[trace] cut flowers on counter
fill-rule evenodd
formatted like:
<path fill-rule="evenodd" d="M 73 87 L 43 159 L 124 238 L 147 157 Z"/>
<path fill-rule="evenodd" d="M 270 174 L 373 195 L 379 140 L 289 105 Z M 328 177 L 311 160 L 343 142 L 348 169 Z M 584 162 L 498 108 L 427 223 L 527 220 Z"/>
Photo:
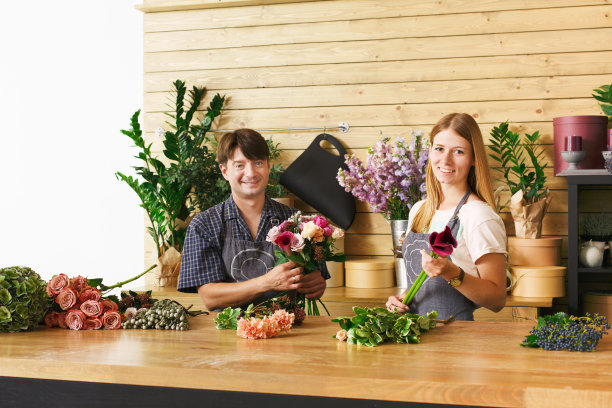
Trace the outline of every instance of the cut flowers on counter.
<path fill-rule="evenodd" d="M 294 323 L 299 325 L 305 317 L 304 310 L 297 306 L 290 312 L 285 308 L 291 307 L 291 303 L 288 297 L 285 296 L 271 299 L 256 306 L 250 304 L 246 310 L 242 311 L 241 308 L 233 308 L 229 307 L 220 312 L 214 320 L 217 329 L 231 329 L 236 330 L 239 337 L 250 339 L 262 339 L 275 337 L 282 333 L 289 331 Z"/>
<path fill-rule="evenodd" d="M 345 163 L 350 170 L 339 169 L 337 176 L 340 185 L 348 192 L 352 193 L 356 198 L 369 204 L 373 212 L 380 213 L 388 220 L 407 220 L 409 212 L 413 204 L 420 200 L 425 198 L 426 184 L 426 171 L 428 158 L 427 139 L 423 137 L 422 130 L 413 131 L 410 145 L 406 145 L 405 138 L 397 137 L 394 143 L 390 143 L 390 137 L 382 137 L 375 146 L 368 149 L 368 156 L 365 164 L 352 154 L 345 156 Z"/>
<path fill-rule="evenodd" d="M 334 244 L 337 239 L 344 236 L 344 230 L 333 226 L 324 216 L 305 216 L 299 211 L 287 220 L 272 228 L 268 234 L 266 240 L 277 245 L 281 249 L 273 251 L 277 259 L 276 266 L 291 261 L 303 267 L 305 275 L 319 269 L 321 264 L 326 261 L 344 262 L 346 258 L 342 252 L 337 252 Z M 320 315 L 317 301 L 327 310 L 321 299 L 307 299 L 304 294 L 297 292 L 290 295 L 295 298 L 295 303 L 306 310 L 309 315 Z"/>

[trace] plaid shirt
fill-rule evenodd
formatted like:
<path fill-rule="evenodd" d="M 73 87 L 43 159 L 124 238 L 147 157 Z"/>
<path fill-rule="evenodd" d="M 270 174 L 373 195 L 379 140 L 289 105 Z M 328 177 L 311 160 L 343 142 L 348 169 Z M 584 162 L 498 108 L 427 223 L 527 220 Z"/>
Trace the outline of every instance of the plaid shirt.
<path fill-rule="evenodd" d="M 197 292 L 197 288 L 202 285 L 213 282 L 229 282 L 233 281 L 223 266 L 222 255 L 225 233 L 232 233 L 235 240 L 253 241 L 249 228 L 239 212 L 231 195 L 227 200 L 195 216 L 188 228 L 183 249 L 178 285 L 178 290 L 182 292 Z M 276 226 L 288 218 L 298 210 L 279 203 L 266 196 L 265 202 L 256 237 L 255 242 L 264 242 L 274 219 Z M 321 271 L 324 278 L 329 278 L 326 266 L 322 262 Z"/>

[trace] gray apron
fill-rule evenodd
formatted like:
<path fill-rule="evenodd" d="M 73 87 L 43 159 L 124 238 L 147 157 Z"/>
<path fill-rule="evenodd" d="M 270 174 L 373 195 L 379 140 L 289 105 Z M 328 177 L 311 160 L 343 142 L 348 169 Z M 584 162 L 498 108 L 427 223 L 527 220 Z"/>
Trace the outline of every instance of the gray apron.
<path fill-rule="evenodd" d="M 474 303 L 453 287 L 441 276 L 433 278 L 427 277 L 420 289 L 409 304 L 410 313 L 425 314 L 434 310 L 438 312 L 439 318 L 444 320 L 452 316 L 457 320 L 473 320 Z M 408 288 L 415 282 L 422 269 L 422 264 L 420 250 L 425 249 L 428 253 L 432 252 L 429 245 L 429 233 L 416 233 L 409 230 L 406 235 L 402 247 L 402 253 L 406 268 Z M 456 237 L 460 224 L 458 213 L 463 204 L 467 201 L 470 194 L 469 189 L 457 206 L 447 225 L 451 230 L 454 237 Z"/>
<path fill-rule="evenodd" d="M 227 282 L 240 282 L 256 278 L 265 274 L 274 267 L 276 260 L 273 254 L 275 247 L 273 243 L 264 240 L 259 242 L 250 240 L 245 240 L 235 239 L 231 227 L 246 229 L 248 231 L 246 224 L 242 219 L 237 219 L 235 223 L 231 222 L 224 223 L 223 228 L 225 236 L 222 254 L 222 259 Z M 250 302 L 256 305 L 277 295 L 279 291 L 268 291 Z M 272 226 L 279 225 L 280 221 L 277 217 L 272 217 L 263 221 L 270 224 L 264 231 L 268 231 Z M 262 233 L 262 226 L 260 225 L 258 229 L 258 235 Z"/>

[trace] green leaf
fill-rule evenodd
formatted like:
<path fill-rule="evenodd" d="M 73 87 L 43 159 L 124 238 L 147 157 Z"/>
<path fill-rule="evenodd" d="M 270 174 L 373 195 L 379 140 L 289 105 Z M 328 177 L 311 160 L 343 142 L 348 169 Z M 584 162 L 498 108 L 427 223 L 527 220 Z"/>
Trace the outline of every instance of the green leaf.
<path fill-rule="evenodd" d="M 98 288 L 102 283 L 103 278 L 96 278 L 92 279 L 87 279 L 87 284 L 92 287 L 94 288 Z"/>

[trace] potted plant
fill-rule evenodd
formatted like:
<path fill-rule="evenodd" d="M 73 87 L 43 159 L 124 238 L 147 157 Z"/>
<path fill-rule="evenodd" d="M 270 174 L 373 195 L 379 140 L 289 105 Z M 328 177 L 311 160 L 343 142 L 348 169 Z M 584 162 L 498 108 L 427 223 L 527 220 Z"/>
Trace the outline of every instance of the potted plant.
<path fill-rule="evenodd" d="M 545 161 L 542 145 L 538 143 L 540 136 L 538 131 L 531 134 L 526 134 L 524 138 L 509 129 L 508 122 L 504 122 L 494 127 L 491 132 L 491 150 L 495 153 L 489 155 L 501 165 L 495 169 L 502 173 L 502 180 L 506 187 L 510 191 L 511 197 L 507 205 L 510 209 L 514 221 L 516 237 L 508 237 L 508 249 L 511 265 L 540 266 L 551 266 L 558 265 L 560 258 L 560 238 L 541 238 L 542 222 L 551 201 L 551 197 L 546 186 L 546 177 L 544 171 L 548 165 Z"/>
<path fill-rule="evenodd" d="M 213 97 L 202 120 L 197 125 L 192 123 L 206 91 L 204 87 L 194 87 L 188 93 L 185 82 L 178 80 L 173 83 L 173 91 L 175 95 L 175 111 L 167 114 L 174 121 L 166 123 L 172 130 L 157 129 L 156 135 L 163 138 L 163 159 L 158 159 L 151 150 L 152 143 L 145 141 L 139 122 L 140 109 L 131 117 L 131 128 L 121 132 L 131 138 L 140 151 L 135 157 L 142 161 L 141 165 L 134 167 L 137 178 L 117 171 L 116 177 L 129 185 L 139 197 L 150 224 L 147 229 L 155 243 L 161 270 L 158 281 L 159 286 L 175 286 L 180 264 L 180 256 L 187 227 L 192 213 L 196 208 L 202 210 L 226 198 L 227 195 L 220 180 L 224 181 L 215 159 L 215 152 L 211 147 L 211 138 L 207 133 L 214 119 L 220 115 L 225 98 L 218 94 Z"/>
<path fill-rule="evenodd" d="M 402 234 L 407 230 L 409 212 L 413 204 L 422 199 L 426 193 L 425 180 L 428 157 L 427 138 L 423 137 L 423 132 L 418 130 L 413 132 L 410 144 L 406 144 L 404 138 L 398 137 L 392 144 L 389 137 L 382 137 L 374 147 L 369 147 L 367 159 L 365 164 L 352 154 L 346 157 L 345 162 L 349 170 L 339 169 L 337 178 L 341 186 L 361 201 L 367 202 L 374 213 L 380 213 L 390 222 L 393 242 L 393 252 L 396 258 L 396 282 L 398 287 L 407 287 L 403 261 L 401 259 Z"/>
<path fill-rule="evenodd" d="M 294 202 L 293 197 L 289 196 L 289 192 L 284 186 L 280 184 L 280 177 L 283 171 L 285 170 L 281 163 L 277 163 L 283 150 L 279 148 L 280 143 L 274 143 L 271 136 L 269 139 L 266 139 L 270 152 L 270 161 L 271 163 L 268 184 L 266 190 L 266 194 L 277 201 L 289 206 L 294 207 Z"/>

